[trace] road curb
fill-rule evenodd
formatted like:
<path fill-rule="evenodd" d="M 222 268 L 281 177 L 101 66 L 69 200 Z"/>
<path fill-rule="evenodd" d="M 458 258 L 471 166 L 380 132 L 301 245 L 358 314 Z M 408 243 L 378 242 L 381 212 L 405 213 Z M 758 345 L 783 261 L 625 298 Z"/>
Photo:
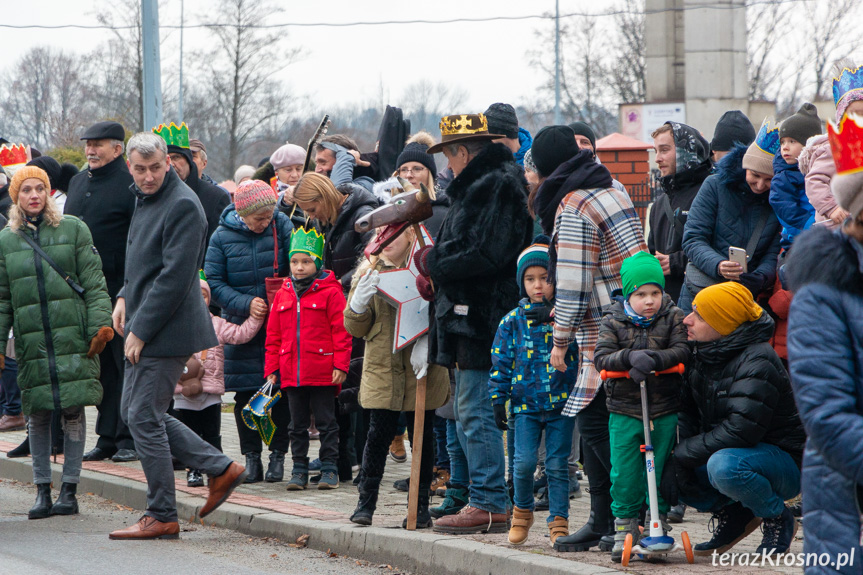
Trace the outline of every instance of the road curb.
<path fill-rule="evenodd" d="M 205 524 L 226 528 L 257 537 L 271 537 L 290 542 L 305 534 L 309 535 L 308 547 L 381 564 L 389 564 L 422 575 L 564 575 L 613 575 L 621 572 L 609 568 L 428 532 L 409 532 L 396 528 L 363 527 L 339 522 L 304 518 L 227 502 L 203 520 Z M 89 492 L 122 505 L 142 510 L 146 503 L 146 486 L 143 482 L 82 469 L 79 491 Z M 32 460 L 0 458 L 0 477 L 32 484 Z M 195 517 L 204 498 L 177 492 L 178 517 L 185 520 Z M 61 471 L 58 465 L 52 465 L 52 479 L 57 486 L 61 480 Z"/>

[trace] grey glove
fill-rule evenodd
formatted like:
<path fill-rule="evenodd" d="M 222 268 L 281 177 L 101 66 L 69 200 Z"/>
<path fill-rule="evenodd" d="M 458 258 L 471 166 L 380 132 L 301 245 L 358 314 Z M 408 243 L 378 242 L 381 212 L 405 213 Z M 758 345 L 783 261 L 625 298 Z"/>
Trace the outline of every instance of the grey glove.
<path fill-rule="evenodd" d="M 378 270 L 368 270 L 358 282 L 351 297 L 349 306 L 351 310 L 358 314 L 363 314 L 368 310 L 371 299 L 377 292 L 377 286 L 380 280 Z"/>
<path fill-rule="evenodd" d="M 657 360 L 650 350 L 634 350 L 629 355 L 631 367 L 629 371 L 630 376 L 637 384 L 642 381 L 646 381 L 646 376 L 656 370 Z"/>

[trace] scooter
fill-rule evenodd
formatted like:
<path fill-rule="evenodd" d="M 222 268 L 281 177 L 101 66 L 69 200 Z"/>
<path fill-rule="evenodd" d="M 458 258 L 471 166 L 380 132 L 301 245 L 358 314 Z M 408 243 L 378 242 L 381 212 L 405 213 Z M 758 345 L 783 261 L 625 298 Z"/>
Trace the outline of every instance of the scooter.
<path fill-rule="evenodd" d="M 641 558 L 645 559 L 683 550 L 688 563 L 694 563 L 694 555 L 687 531 L 681 531 L 681 544 L 675 542 L 674 538 L 663 533 L 658 508 L 658 496 L 654 455 L 650 432 L 651 423 L 649 417 L 647 394 L 645 381 L 640 381 L 640 389 L 645 442 L 640 449 L 645 455 L 647 474 L 650 518 L 649 535 L 641 538 L 638 544 L 633 545 L 633 538 L 631 533 L 627 533 L 620 565 L 626 567 L 633 555 L 637 555 Z M 613 378 L 629 378 L 629 373 L 625 371 L 610 371 L 602 370 L 600 374 L 602 380 Z M 669 369 L 653 372 L 655 375 L 676 374 L 684 374 L 684 364 L 680 364 Z"/>

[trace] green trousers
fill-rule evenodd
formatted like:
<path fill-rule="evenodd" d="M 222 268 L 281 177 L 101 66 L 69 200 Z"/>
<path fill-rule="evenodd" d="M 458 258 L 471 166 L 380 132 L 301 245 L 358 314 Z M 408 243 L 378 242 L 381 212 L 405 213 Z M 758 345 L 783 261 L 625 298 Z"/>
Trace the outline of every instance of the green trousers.
<path fill-rule="evenodd" d="M 609 413 L 609 426 L 611 462 L 611 483 L 612 511 L 615 518 L 637 518 L 640 510 L 648 500 L 648 490 L 645 457 L 639 447 L 644 444 L 644 432 L 642 420 L 630 416 L 613 413 Z M 656 482 L 658 490 L 664 466 L 673 447 L 677 429 L 678 417 L 676 413 L 671 413 L 652 420 L 651 437 L 655 458 Z M 658 494 L 658 506 L 660 514 L 667 514 L 670 505 Z"/>

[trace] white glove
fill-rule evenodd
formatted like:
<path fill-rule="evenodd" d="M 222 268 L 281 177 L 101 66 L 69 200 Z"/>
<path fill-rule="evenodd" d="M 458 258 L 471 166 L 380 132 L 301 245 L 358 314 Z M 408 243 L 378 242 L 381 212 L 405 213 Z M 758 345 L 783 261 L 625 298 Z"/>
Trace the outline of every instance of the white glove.
<path fill-rule="evenodd" d="M 377 286 L 380 280 L 378 270 L 368 270 L 362 277 L 357 284 L 350 301 L 350 309 L 357 314 L 363 314 L 368 310 L 371 299 L 377 292 Z"/>
<path fill-rule="evenodd" d="M 417 379 L 420 379 L 426 376 L 428 369 L 428 336 L 423 334 L 416 342 L 412 350 L 410 360 Z"/>

